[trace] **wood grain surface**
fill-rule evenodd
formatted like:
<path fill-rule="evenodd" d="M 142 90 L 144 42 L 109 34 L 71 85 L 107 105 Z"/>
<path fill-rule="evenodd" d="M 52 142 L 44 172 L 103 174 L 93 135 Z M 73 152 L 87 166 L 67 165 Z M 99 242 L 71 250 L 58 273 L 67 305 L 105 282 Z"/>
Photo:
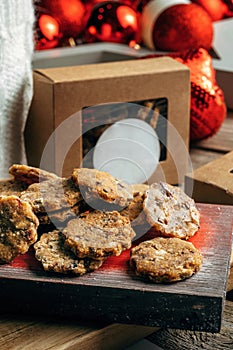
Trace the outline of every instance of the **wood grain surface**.
<path fill-rule="evenodd" d="M 116 350 L 123 349 L 127 346 L 131 345 L 138 340 L 149 335 L 156 331 L 156 328 L 118 324 L 90 324 L 77 321 L 67 321 L 54 319 L 50 317 L 44 318 L 36 318 L 32 316 L 6 315 L 1 315 L 0 326 L 0 350 L 78 350 Z"/>
<path fill-rule="evenodd" d="M 206 332 L 200 332 L 188 331 L 173 329 L 161 329 L 149 336 L 148 340 L 165 350 L 201 350 L 199 349 L 208 350 L 233 350 L 233 315 L 232 302 L 227 301 L 225 307 L 222 325 L 220 332 L 214 334 Z"/>
<path fill-rule="evenodd" d="M 225 297 L 231 248 L 231 240 L 232 234 L 231 219 L 233 215 L 233 207 L 205 204 L 198 204 L 201 214 L 201 227 L 197 234 L 192 238 L 192 242 L 203 253 L 203 265 L 200 271 L 192 277 L 181 282 L 170 284 L 155 284 L 143 281 L 131 271 L 128 264 L 129 256 L 129 250 L 116 257 L 108 258 L 102 267 L 96 271 L 80 277 L 67 277 L 45 272 L 35 259 L 32 251 L 28 254 L 14 260 L 11 264 L 0 266 L 0 309 L 6 312 L 10 310 L 25 313 L 46 314 L 78 318 L 84 320 L 91 320 L 140 325 L 154 327 L 166 327 L 216 332 L 220 329 L 223 306 Z"/>
<path fill-rule="evenodd" d="M 218 132 L 213 136 L 205 140 L 200 141 L 193 145 L 193 150 L 195 147 L 195 149 L 199 148 L 203 150 L 215 151 L 223 153 L 225 153 L 233 150 L 233 111 L 228 111 L 227 117 Z"/>

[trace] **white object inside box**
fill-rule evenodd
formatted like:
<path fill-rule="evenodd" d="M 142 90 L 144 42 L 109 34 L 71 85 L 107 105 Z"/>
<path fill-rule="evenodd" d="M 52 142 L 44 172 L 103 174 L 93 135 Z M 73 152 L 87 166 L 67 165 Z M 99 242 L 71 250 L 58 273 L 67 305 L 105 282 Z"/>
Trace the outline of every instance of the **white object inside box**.
<path fill-rule="evenodd" d="M 98 141 L 94 149 L 93 160 L 94 168 L 108 172 L 117 178 L 121 179 L 131 184 L 147 182 L 154 172 L 159 162 L 160 156 L 160 145 L 158 137 L 154 129 L 148 124 L 142 120 L 131 118 L 129 118 L 115 123 L 103 132 Z"/>

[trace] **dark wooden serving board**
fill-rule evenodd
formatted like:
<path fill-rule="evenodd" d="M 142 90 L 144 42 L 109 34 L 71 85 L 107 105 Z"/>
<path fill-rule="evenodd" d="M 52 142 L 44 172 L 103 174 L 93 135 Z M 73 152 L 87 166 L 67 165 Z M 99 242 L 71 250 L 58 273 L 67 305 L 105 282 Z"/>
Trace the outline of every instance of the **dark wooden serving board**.
<path fill-rule="evenodd" d="M 55 315 L 69 317 L 73 317 L 78 320 L 92 320 L 106 322 L 123 323 L 184 329 L 216 332 L 220 330 L 228 277 L 232 242 L 232 230 L 233 206 L 229 206 L 205 204 L 198 204 L 201 215 L 201 228 L 192 239 L 193 244 L 203 253 L 203 266 L 197 274 L 184 281 L 171 284 L 154 284 L 143 280 L 133 274 L 128 265 L 129 251 L 123 252 L 120 257 L 108 258 L 102 267 L 98 270 L 80 277 L 71 277 L 49 273 L 44 271 L 34 257 L 33 248 L 26 254 L 17 258 L 10 264 L 0 266 L 0 308 L 2 312 L 10 311 L 17 312 Z M 152 238 L 152 233 L 146 238 Z"/>

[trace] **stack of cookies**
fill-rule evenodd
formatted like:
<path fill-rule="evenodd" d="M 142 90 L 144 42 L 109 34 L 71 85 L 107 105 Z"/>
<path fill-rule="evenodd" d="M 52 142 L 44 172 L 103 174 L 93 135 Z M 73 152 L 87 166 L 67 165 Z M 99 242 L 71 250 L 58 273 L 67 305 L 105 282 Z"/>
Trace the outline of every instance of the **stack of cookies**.
<path fill-rule="evenodd" d="M 34 244 L 36 258 L 41 262 L 45 270 L 63 273 L 72 273 L 79 275 L 92 271 L 101 266 L 107 257 L 120 255 L 123 250 L 130 248 L 135 234 L 128 217 L 121 215 L 119 211 L 128 206 L 134 197 L 131 187 L 107 173 L 91 169 L 75 169 L 69 178 L 61 178 L 43 170 L 28 166 L 15 164 L 8 170 L 14 179 L 0 182 L 1 196 L 12 210 L 8 212 L 1 210 L 0 219 L 3 223 L 7 219 L 8 232 L 2 235 L 3 251 L 13 250 L 13 246 L 6 240 L 12 227 L 11 222 L 17 225 L 20 220 L 24 222 L 25 215 L 32 223 L 34 218 L 34 235 L 30 242 L 28 241 L 27 249 L 21 250 L 17 253 L 24 253 L 28 250 L 30 245 Z M 26 205 L 28 212 L 21 210 L 21 219 L 16 221 L 14 214 L 15 207 L 11 202 L 11 195 L 18 200 L 19 206 Z M 16 255 L 5 257 L 1 254 L 0 259 L 2 263 L 10 262 Z M 25 238 L 29 233 L 25 224 L 24 233 Z M 11 235 L 16 235 L 14 230 Z"/>
<path fill-rule="evenodd" d="M 20 198 L 23 191 L 26 190 L 29 185 L 34 182 L 39 182 L 40 175 L 45 180 L 56 176 L 51 173 L 34 168 L 18 165 L 14 165 L 8 170 L 13 177 L 11 180 L 0 181 L 0 263 L 9 263 L 18 255 L 26 253 L 31 245 L 32 245 L 38 240 L 38 234 L 39 220 L 30 204 Z"/>
<path fill-rule="evenodd" d="M 145 192 L 143 204 L 143 210 L 145 214 L 146 220 L 150 225 L 160 236 L 141 243 L 131 250 L 130 265 L 137 275 L 157 283 L 165 282 L 166 283 L 179 281 L 190 277 L 199 270 L 202 264 L 202 256 L 198 249 L 196 249 L 192 243 L 186 241 L 198 231 L 200 222 L 200 215 L 194 201 L 189 197 L 178 187 L 172 186 L 163 182 L 159 182 L 151 185 Z"/>
<path fill-rule="evenodd" d="M 199 227 L 199 213 L 193 200 L 180 189 L 163 182 L 153 184 L 149 186 L 131 186 L 107 173 L 95 169 L 79 168 L 74 170 L 69 178 L 61 178 L 56 175 L 40 169 L 23 165 L 13 164 L 9 171 L 13 179 L 0 182 L 0 222 L 2 227 L 0 237 L 0 262 L 5 263 L 12 261 L 15 256 L 24 253 L 34 244 L 35 257 L 39 260 L 46 271 L 52 271 L 65 274 L 72 273 L 79 276 L 99 268 L 109 256 L 117 256 L 127 249 L 131 249 L 130 260 L 130 266 L 137 275 L 157 283 L 178 281 L 191 276 L 198 271 L 202 263 L 202 257 L 199 251 L 187 240 L 195 234 Z M 160 236 L 132 247 L 132 242 L 135 238 L 137 230 L 146 232 L 152 226 Z"/>

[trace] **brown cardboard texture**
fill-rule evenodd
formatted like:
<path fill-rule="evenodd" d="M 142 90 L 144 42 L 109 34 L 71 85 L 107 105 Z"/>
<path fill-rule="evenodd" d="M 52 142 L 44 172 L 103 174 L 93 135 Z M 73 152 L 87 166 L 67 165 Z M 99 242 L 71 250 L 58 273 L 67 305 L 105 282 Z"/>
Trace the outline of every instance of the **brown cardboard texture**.
<path fill-rule="evenodd" d="M 188 195 L 192 196 L 194 200 L 198 202 L 218 204 L 222 204 L 233 205 L 233 150 L 225 155 L 216 159 L 194 171 L 192 174 L 187 174 L 185 177 L 185 191 Z"/>
<path fill-rule="evenodd" d="M 187 173 L 189 139 L 190 101 L 190 82 L 189 69 L 184 65 L 168 57 L 141 59 L 85 65 L 34 70 L 34 94 L 25 131 L 25 139 L 28 163 L 33 166 L 43 166 L 47 169 L 64 176 L 70 175 L 74 167 L 82 166 L 83 148 L 83 123 L 81 115 L 84 108 L 101 104 L 144 101 L 165 98 L 167 102 L 166 158 L 160 161 L 155 173 L 150 177 L 149 182 L 157 180 L 161 177 L 170 183 L 183 182 L 185 173 Z M 74 115 L 79 115 L 70 125 L 66 122 Z M 49 142 L 52 146 L 48 153 L 47 146 Z M 68 143 L 73 146 L 67 150 Z M 47 162 L 40 161 L 47 157 Z"/>

